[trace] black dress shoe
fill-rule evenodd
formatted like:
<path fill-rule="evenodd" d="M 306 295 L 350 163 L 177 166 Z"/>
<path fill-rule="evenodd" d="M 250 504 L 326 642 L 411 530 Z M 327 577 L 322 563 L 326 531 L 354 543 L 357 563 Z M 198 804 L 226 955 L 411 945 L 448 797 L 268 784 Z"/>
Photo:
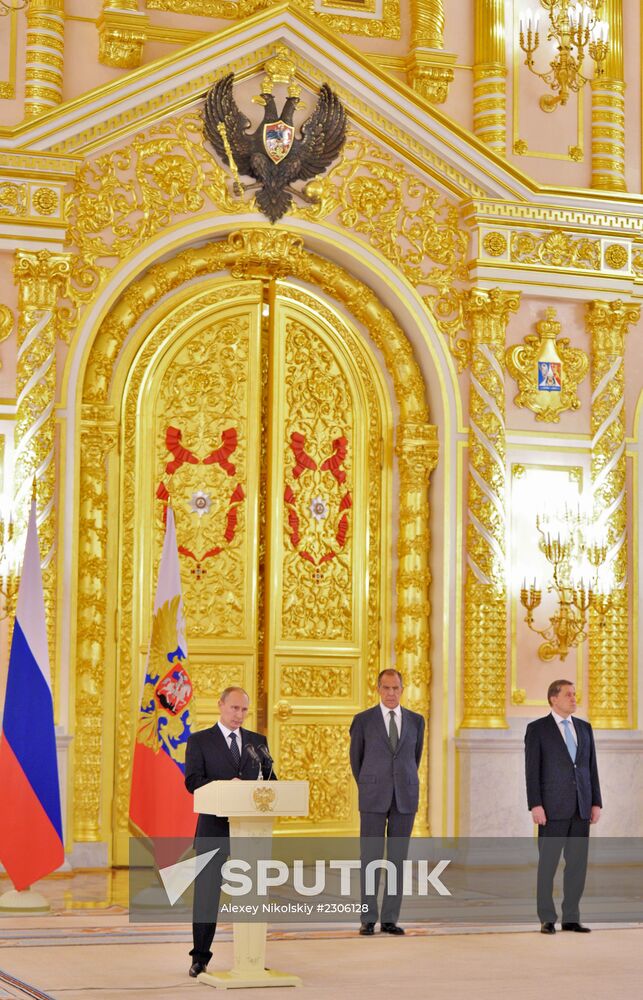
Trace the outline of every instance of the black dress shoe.
<path fill-rule="evenodd" d="M 577 922 L 563 922 L 561 925 L 561 929 L 564 931 L 571 931 L 581 933 L 590 933 L 591 929 Z"/>
<path fill-rule="evenodd" d="M 405 933 L 404 929 L 398 925 L 394 923 L 388 922 L 382 922 L 381 925 L 381 932 L 394 935 L 404 935 Z"/>
<path fill-rule="evenodd" d="M 193 978 L 199 977 L 198 975 L 207 971 L 207 964 L 199 961 L 195 961 L 192 965 L 189 970 L 189 976 Z"/>
<path fill-rule="evenodd" d="M 374 935 L 375 922 L 362 922 L 360 927 L 359 934 L 363 936 L 370 936 Z"/>
<path fill-rule="evenodd" d="M 541 933 L 546 934 L 555 934 L 556 932 L 555 924 L 552 922 L 542 922 L 541 925 Z"/>

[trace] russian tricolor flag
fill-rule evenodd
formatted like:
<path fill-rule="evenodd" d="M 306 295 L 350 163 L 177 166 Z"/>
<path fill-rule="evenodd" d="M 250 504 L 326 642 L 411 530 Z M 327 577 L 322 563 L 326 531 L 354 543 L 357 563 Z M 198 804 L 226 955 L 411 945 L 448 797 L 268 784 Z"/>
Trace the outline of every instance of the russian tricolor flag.
<path fill-rule="evenodd" d="M 61 865 L 64 859 L 59 785 L 42 579 L 36 520 L 36 502 L 34 498 L 31 506 L 9 663 L 2 733 L 0 737 L 0 793 L 3 803 L 3 817 L 0 823 L 0 858 L 17 890 L 23 890 Z"/>

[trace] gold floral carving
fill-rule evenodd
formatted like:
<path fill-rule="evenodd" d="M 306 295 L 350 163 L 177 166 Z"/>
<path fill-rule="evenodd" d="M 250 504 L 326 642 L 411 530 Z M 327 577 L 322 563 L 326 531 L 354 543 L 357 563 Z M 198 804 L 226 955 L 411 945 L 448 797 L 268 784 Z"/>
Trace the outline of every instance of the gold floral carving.
<path fill-rule="evenodd" d="M 506 352 L 506 361 L 508 372 L 517 383 L 520 390 L 514 401 L 517 406 L 528 408 L 534 412 L 538 421 L 558 422 L 561 413 L 568 409 L 576 410 L 580 408 L 581 402 L 577 395 L 577 387 L 587 374 L 589 363 L 588 357 L 582 349 L 570 347 L 569 338 L 558 339 L 562 326 L 556 319 L 555 309 L 546 309 L 546 319 L 536 324 L 537 333 L 524 336 L 524 343 L 508 348 Z M 553 358 L 557 357 L 562 367 L 560 388 L 553 391 L 539 389 L 538 364 L 546 356 L 549 361 L 548 345 Z"/>
<path fill-rule="evenodd" d="M 348 135 L 342 160 L 323 178 L 312 182 L 306 190 L 319 201 L 316 206 L 300 209 L 297 213 L 313 221 L 323 218 L 335 218 L 341 226 L 365 237 L 370 245 L 401 271 L 422 296 L 438 327 L 447 338 L 461 366 L 466 363 L 455 337 L 462 330 L 462 306 L 457 284 L 468 280 L 467 258 L 469 237 L 459 223 L 459 209 L 457 203 L 444 198 L 424 181 L 407 170 L 399 161 L 363 136 L 353 132 Z"/>
<path fill-rule="evenodd" d="M 347 725 L 343 722 L 338 724 L 286 724 L 281 727 L 280 760 L 279 778 L 283 780 L 308 780 L 310 785 L 309 818 L 313 826 L 344 823 L 350 818 L 352 787 L 347 775 L 350 739 Z"/>
<path fill-rule="evenodd" d="M 562 230 L 555 231 L 535 235 L 531 233 L 512 233 L 510 245 L 510 260 L 516 263 L 541 265 L 559 268 L 574 268 L 600 271 L 601 264 L 601 247 L 600 240 L 593 240 L 585 237 L 574 238 Z"/>
<path fill-rule="evenodd" d="M 4 182 L 0 184 L 0 214 L 9 216 L 22 217 L 27 214 L 27 185 L 8 182 Z"/>
<path fill-rule="evenodd" d="M 300 237 L 292 235 L 292 276 L 319 287 L 323 293 L 340 300 L 357 321 L 364 324 L 382 355 L 390 373 L 403 424 L 408 424 L 409 461 L 401 477 L 401 507 L 408 507 L 408 523 L 420 513 L 412 539 L 402 531 L 399 543 L 397 630 L 399 647 L 398 662 L 408 682 L 409 706 L 428 715 L 428 686 L 430 682 L 428 621 L 428 554 L 430 546 L 428 526 L 428 480 L 437 452 L 436 430 L 429 424 L 423 381 L 410 345 L 390 312 L 382 306 L 374 292 L 337 265 L 314 254 L 300 254 Z M 197 277 L 228 270 L 252 254 L 254 229 L 215 243 L 184 251 L 167 261 L 153 266 L 121 295 L 99 329 L 89 356 L 84 383 L 86 406 L 100 408 L 107 403 L 112 373 L 124 341 L 145 311 L 162 296 Z M 117 780 L 121 782 L 118 815 L 126 817 L 129 774 L 130 709 L 119 714 L 119 758 L 117 764 Z M 83 793 L 77 825 L 97 840 L 100 823 L 100 790 L 93 782 Z M 81 494 L 107 498 L 105 466 L 92 461 L 90 468 L 81 464 Z M 86 566 L 79 566 L 79 593 L 87 590 L 87 599 L 106 592 L 107 564 L 105 552 L 95 564 L 90 587 L 82 581 Z M 91 732 L 96 719 L 90 719 L 90 726 L 79 728 L 76 747 L 80 764 L 78 783 L 83 783 L 84 736 Z M 407 581 L 401 568 L 406 559 L 426 561 L 427 569 L 413 570 Z M 128 677 L 123 678 L 122 699 L 125 704 L 131 697 L 132 674 L 130 665 Z M 122 605 L 132 605 L 131 579 L 123 579 Z M 99 703 L 104 695 L 102 673 L 96 673 L 95 698 Z M 102 629 L 102 648 L 106 643 L 106 623 L 99 614 L 96 627 Z M 418 447 L 426 466 L 418 471 L 413 455 Z M 133 524 L 133 510 L 125 511 L 125 523 Z M 87 705 L 76 703 L 79 720 Z M 422 775 L 423 795 L 426 803 L 426 776 Z M 124 614 L 121 628 L 127 631 L 128 623 Z M 126 490 L 124 504 L 132 503 Z M 418 629 L 418 622 L 424 617 L 424 628 Z M 108 523 L 105 509 L 102 524 Z M 123 448 L 129 447 L 126 435 Z"/>
<path fill-rule="evenodd" d="M 494 257 L 501 256 L 506 252 L 508 244 L 505 236 L 497 232 L 488 232 L 483 239 L 483 248 L 488 255 Z"/>
<path fill-rule="evenodd" d="M 40 187 L 32 194 L 32 204 L 39 215 L 44 216 L 48 216 L 54 214 L 57 210 L 59 206 L 59 198 L 56 191 L 47 187 Z"/>
<path fill-rule="evenodd" d="M 621 244 L 611 244 L 605 249 L 604 256 L 605 263 L 612 269 L 617 270 L 621 270 L 626 267 L 629 257 L 627 248 Z"/>
<path fill-rule="evenodd" d="M 231 664 L 216 662 L 203 662 L 190 657 L 190 675 L 194 689 L 197 712 L 197 718 L 200 719 L 199 710 L 199 699 L 218 699 L 222 691 L 227 687 L 237 685 L 242 685 L 245 681 L 243 666 L 239 664 Z"/>
<path fill-rule="evenodd" d="M 12 333 L 14 326 L 14 315 L 11 309 L 4 304 L 0 304 L 0 343 L 4 342 Z M 2 368 L 2 364 L 0 361 L 0 369 Z"/>
<path fill-rule="evenodd" d="M 106 586 L 108 547 L 108 479 L 105 465 L 119 438 L 112 406 L 83 405 L 80 440 L 82 460 L 80 473 L 79 514 L 78 591 L 75 676 L 75 701 L 76 729 L 73 747 L 74 759 L 74 840 L 79 841 L 101 840 L 101 820 L 100 807 L 103 765 L 103 737 L 105 682 L 110 655 L 108 634 L 113 628 L 115 608 Z M 128 728 L 126 740 L 131 743 L 131 733 Z"/>
<path fill-rule="evenodd" d="M 290 664 L 282 666 L 280 680 L 280 691 L 286 697 L 309 698 L 350 698 L 352 687 L 351 683 L 352 671 L 350 667 L 327 666 L 321 667 L 301 666 Z"/>
<path fill-rule="evenodd" d="M 43 581 L 48 631 L 50 662 L 55 684 L 55 632 L 56 576 L 55 541 L 56 533 L 55 496 L 57 475 L 55 448 L 56 340 L 65 330 L 60 300 L 65 296 L 69 280 L 70 266 L 68 255 L 43 250 L 36 253 L 18 250 L 15 256 L 14 277 L 19 289 L 17 356 L 14 494 L 18 537 L 25 531 L 33 479 L 37 479 L 37 502 L 39 518 L 39 538 L 43 569 Z"/>
<path fill-rule="evenodd" d="M 607 562 L 613 574 L 612 606 L 603 622 L 595 612 L 590 611 L 589 709 L 592 723 L 601 728 L 630 728 L 630 688 L 629 611 L 627 581 L 627 516 L 624 393 L 625 381 L 624 365 L 625 339 L 629 326 L 640 321 L 640 305 L 596 300 L 588 304 L 586 319 L 587 330 L 591 338 L 591 370 L 592 404 L 591 420 L 592 446 L 591 468 L 595 518 L 598 528 L 608 545 Z"/>
<path fill-rule="evenodd" d="M 292 320 L 286 323 L 285 366 L 287 421 L 284 428 L 283 455 L 286 492 L 285 530 L 283 561 L 283 597 L 281 626 L 285 641 L 306 638 L 352 641 L 354 553 L 352 541 L 351 516 L 353 481 L 353 402 L 348 382 L 333 352 L 312 328 Z M 300 465 L 294 447 L 295 440 L 302 446 L 305 464 Z"/>
<path fill-rule="evenodd" d="M 203 146 L 202 118 L 193 112 L 155 125 L 137 136 L 123 148 L 86 162 L 80 169 L 74 188 L 66 203 L 70 239 L 79 255 L 73 266 L 72 294 L 78 303 L 91 302 L 115 260 L 123 260 L 176 219 L 212 209 L 234 216 L 240 205 L 229 195 L 227 174 Z M 469 236 L 460 223 L 458 202 L 448 200 L 375 143 L 358 133 L 350 132 L 341 161 L 324 177 L 311 182 L 307 189 L 316 204 L 295 209 L 297 215 L 311 221 L 326 219 L 361 235 L 417 288 L 440 330 L 450 341 L 462 368 L 467 358 L 457 347 L 455 338 L 462 328 L 462 313 L 458 285 L 468 280 L 467 260 Z M 259 274 L 262 262 L 249 254 L 247 266 Z M 258 236 L 254 248 L 262 257 L 267 236 Z M 244 204 L 244 210 L 252 211 L 253 203 Z"/>
<path fill-rule="evenodd" d="M 469 452 L 467 548 L 467 570 L 465 588 L 464 716 L 461 726 L 468 728 L 504 728 L 506 688 L 505 463 L 506 457 L 504 363 L 506 329 L 510 313 L 518 310 L 519 294 L 493 289 L 489 291 L 475 289 L 465 295 L 465 318 L 470 336 Z"/>

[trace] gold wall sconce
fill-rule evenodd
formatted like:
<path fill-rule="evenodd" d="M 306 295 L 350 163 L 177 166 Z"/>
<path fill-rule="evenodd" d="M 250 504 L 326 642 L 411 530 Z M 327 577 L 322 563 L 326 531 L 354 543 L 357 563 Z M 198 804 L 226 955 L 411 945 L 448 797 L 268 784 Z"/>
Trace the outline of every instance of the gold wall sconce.
<path fill-rule="evenodd" d="M 520 390 L 514 401 L 517 406 L 531 409 L 536 415 L 536 421 L 559 422 L 560 413 L 568 409 L 577 410 L 581 404 L 576 389 L 588 372 L 589 358 L 581 348 L 571 348 L 569 338 L 558 339 L 561 332 L 561 325 L 556 319 L 556 310 L 546 309 L 546 318 L 536 324 L 537 334 L 525 335 L 523 344 L 508 348 L 506 352 L 507 369 L 516 382 Z"/>
<path fill-rule="evenodd" d="M 557 605 L 546 626 L 538 629 L 534 622 L 534 611 L 542 601 L 542 589 L 535 580 L 529 584 L 524 579 L 520 593 L 521 603 L 527 612 L 525 621 L 531 630 L 544 639 L 537 652 L 541 660 L 548 662 L 556 656 L 563 662 L 569 652 L 588 638 L 588 615 L 591 607 L 597 614 L 602 624 L 611 609 L 611 590 L 600 583 L 599 572 L 606 560 L 608 546 L 591 539 L 594 524 L 578 509 L 576 513 L 566 507 L 562 516 L 554 517 L 539 515 L 535 522 L 540 536 L 539 547 L 552 568 L 552 578 L 547 590 L 554 595 Z"/>
<path fill-rule="evenodd" d="M 528 9 L 519 18 L 519 45 L 526 55 L 525 64 L 532 73 L 544 81 L 554 93 L 543 95 L 538 103 L 544 112 L 553 112 L 555 108 L 566 104 L 571 92 L 578 92 L 590 79 L 581 72 L 587 51 L 593 61 L 595 78 L 603 75 L 608 48 L 608 23 L 600 19 L 604 0 L 586 0 L 582 3 L 569 3 L 564 0 L 540 0 L 540 5 L 547 13 L 549 23 L 546 28 L 547 41 L 553 41 L 557 50 L 548 70 L 541 73 L 535 68 L 534 55 L 540 44 L 540 12 Z"/>

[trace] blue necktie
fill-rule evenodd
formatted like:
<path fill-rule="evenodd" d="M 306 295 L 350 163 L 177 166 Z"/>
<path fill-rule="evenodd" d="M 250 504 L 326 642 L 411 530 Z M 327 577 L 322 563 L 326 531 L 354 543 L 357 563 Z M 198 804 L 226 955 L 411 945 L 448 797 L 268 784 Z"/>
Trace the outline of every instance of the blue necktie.
<path fill-rule="evenodd" d="M 565 719 L 561 722 L 564 728 L 565 740 L 572 762 L 576 761 L 577 747 L 570 728 L 571 724 L 570 719 Z"/>
<path fill-rule="evenodd" d="M 240 752 L 239 747 L 237 743 L 237 736 L 235 732 L 230 732 L 230 749 L 233 760 L 234 765 L 237 770 L 240 764 Z"/>

